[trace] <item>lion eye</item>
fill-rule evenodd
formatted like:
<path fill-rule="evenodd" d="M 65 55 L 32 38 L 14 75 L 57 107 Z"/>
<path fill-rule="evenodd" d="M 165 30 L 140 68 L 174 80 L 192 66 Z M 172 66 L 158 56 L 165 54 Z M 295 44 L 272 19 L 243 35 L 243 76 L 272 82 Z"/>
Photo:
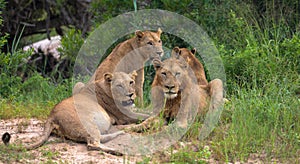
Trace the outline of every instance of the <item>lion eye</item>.
<path fill-rule="evenodd" d="M 150 45 L 153 45 L 153 42 L 150 41 L 146 44 Z"/>
<path fill-rule="evenodd" d="M 130 81 L 130 83 L 128 84 L 133 85 L 134 83 L 134 81 Z"/>
<path fill-rule="evenodd" d="M 162 76 L 166 77 L 166 72 L 162 72 L 162 74 L 161 72 Z"/>
<path fill-rule="evenodd" d="M 158 43 L 161 43 L 161 40 L 159 40 Z"/>
<path fill-rule="evenodd" d="M 175 75 L 176 77 L 180 76 L 180 72 L 176 72 Z"/>

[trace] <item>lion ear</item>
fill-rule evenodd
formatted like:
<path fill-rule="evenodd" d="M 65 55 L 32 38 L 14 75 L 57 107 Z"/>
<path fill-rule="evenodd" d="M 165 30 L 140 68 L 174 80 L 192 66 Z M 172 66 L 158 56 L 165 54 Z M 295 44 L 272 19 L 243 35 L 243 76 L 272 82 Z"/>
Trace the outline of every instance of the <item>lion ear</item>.
<path fill-rule="evenodd" d="M 195 55 L 196 55 L 196 48 L 193 48 L 191 51 L 192 54 Z"/>
<path fill-rule="evenodd" d="M 171 56 L 177 58 L 178 59 L 181 53 L 181 51 L 179 47 L 177 46 L 175 47 L 174 47 L 172 51 Z"/>
<path fill-rule="evenodd" d="M 142 38 L 144 35 L 144 33 L 142 31 L 138 30 L 134 32 L 136 33 L 135 34 L 138 38 Z"/>
<path fill-rule="evenodd" d="M 158 28 L 157 33 L 159 35 L 161 35 L 162 31 L 161 28 Z"/>
<path fill-rule="evenodd" d="M 130 74 L 132 79 L 135 80 L 136 76 L 138 75 L 136 71 L 136 70 L 132 71 Z"/>
<path fill-rule="evenodd" d="M 105 73 L 104 76 L 105 81 L 107 82 L 111 82 L 113 77 L 114 76 L 110 73 Z"/>
<path fill-rule="evenodd" d="M 153 59 L 153 61 L 152 62 L 155 69 L 156 70 L 162 67 L 163 63 L 158 59 Z"/>

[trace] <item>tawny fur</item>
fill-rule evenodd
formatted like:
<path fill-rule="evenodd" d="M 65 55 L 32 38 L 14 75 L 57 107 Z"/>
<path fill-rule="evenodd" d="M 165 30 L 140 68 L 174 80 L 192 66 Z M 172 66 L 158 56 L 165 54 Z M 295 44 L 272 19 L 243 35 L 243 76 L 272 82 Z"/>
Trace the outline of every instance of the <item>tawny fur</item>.
<path fill-rule="evenodd" d="M 134 37 L 123 42 L 117 45 L 105 60 L 100 64 L 95 73 L 92 79 L 99 80 L 103 78 L 104 73 L 109 72 L 121 71 L 127 73 L 134 71 L 132 70 L 137 70 L 138 75 L 135 80 L 136 86 L 135 90 L 137 95 L 138 102 L 143 102 L 143 94 L 144 72 L 144 64 L 147 60 L 155 58 L 159 58 L 163 55 L 162 42 L 160 38 L 162 32 L 160 28 L 156 32 L 146 31 L 136 31 Z"/>
<path fill-rule="evenodd" d="M 154 116 L 151 117 L 142 123 L 138 125 L 132 126 L 126 130 L 139 131 L 144 128 L 148 128 L 151 121 L 153 121 L 156 116 L 157 118 L 160 111 L 163 110 L 163 116 L 166 120 L 179 119 L 180 124 L 184 127 L 188 125 L 186 120 L 187 116 L 179 118 L 175 118 L 179 112 L 188 112 L 184 110 L 191 107 L 191 103 L 195 102 L 199 102 L 198 106 L 197 115 L 200 116 L 204 115 L 207 111 L 208 107 L 215 109 L 222 105 L 223 101 L 223 88 L 222 81 L 218 79 L 212 80 L 210 83 L 206 84 L 207 82 L 202 64 L 194 57 L 193 53 L 184 49 L 180 49 L 177 47 L 175 47 L 172 52 L 172 57 L 162 62 L 157 60 L 152 61 L 156 71 L 152 87 L 151 93 L 154 112 Z M 196 97 L 199 101 L 192 100 L 187 99 L 189 98 L 193 98 Z M 179 110 L 181 106 L 184 106 L 183 111 Z M 166 94 L 168 93 L 175 93 L 173 94 Z M 200 68 L 202 70 L 197 70 Z"/>
<path fill-rule="evenodd" d="M 134 87 L 134 79 L 136 75 L 136 71 L 130 74 L 126 74 L 122 72 L 115 72 L 114 74 L 106 73 L 103 80 L 99 80 L 94 83 L 86 85 L 81 87 L 79 92 L 71 97 L 63 100 L 54 107 L 49 116 L 45 125 L 42 137 L 36 142 L 29 145 L 24 145 L 27 150 L 34 149 L 42 145 L 49 137 L 52 132 L 53 132 L 63 137 L 79 142 L 86 142 L 89 149 L 94 150 L 94 149 L 116 154 L 121 154 L 112 148 L 109 148 L 100 143 L 106 142 L 124 133 L 123 131 L 119 131 L 112 133 L 108 133 L 114 121 L 110 117 L 103 106 L 99 105 L 97 99 L 101 99 L 103 103 L 118 103 L 122 104 L 122 101 L 127 101 L 131 102 L 135 98 Z M 102 95 L 98 94 L 96 99 L 94 88 L 101 88 L 102 86 L 104 91 Z M 149 116 L 141 114 L 136 114 L 141 119 L 145 119 Z M 96 113 L 97 118 L 102 118 L 99 120 L 93 120 Z M 133 103 L 125 107 L 123 108 L 129 108 L 133 106 Z M 112 93 L 118 96 L 117 97 L 113 97 Z M 122 85 L 122 88 L 116 85 Z M 115 101 L 110 101 L 114 98 L 115 98 Z M 109 109 L 113 111 L 118 109 Z"/>

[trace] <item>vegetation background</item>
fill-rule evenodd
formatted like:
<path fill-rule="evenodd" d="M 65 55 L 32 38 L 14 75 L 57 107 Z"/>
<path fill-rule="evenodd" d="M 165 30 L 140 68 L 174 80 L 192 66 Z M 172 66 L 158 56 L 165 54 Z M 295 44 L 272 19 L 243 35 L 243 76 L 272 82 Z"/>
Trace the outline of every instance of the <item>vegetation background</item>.
<path fill-rule="evenodd" d="M 276 159 L 282 162 L 290 162 L 299 163 L 300 145 L 300 37 L 300 2 L 293 0 L 280 1 L 276 0 L 244 0 L 240 1 L 228 0 L 147 0 L 141 1 L 95 0 L 88 4 L 86 8 L 89 14 L 88 28 L 76 26 L 76 22 L 63 23 L 56 27 L 49 27 L 44 34 L 35 33 L 32 35 L 25 32 L 28 27 L 21 23 L 17 24 L 18 30 L 12 31 L 2 28 L 0 38 L 0 91 L 0 119 L 23 118 L 35 117 L 41 119 L 45 119 L 54 105 L 70 95 L 72 91 L 72 65 L 79 49 L 85 38 L 97 26 L 113 17 L 135 9 L 134 4 L 139 9 L 155 8 L 172 11 L 185 16 L 197 23 L 206 31 L 213 40 L 219 51 L 225 67 L 227 80 L 227 92 L 226 97 L 229 101 L 226 105 L 217 127 L 206 141 L 197 141 L 200 151 L 194 151 L 190 149 L 183 149 L 171 155 L 169 161 L 194 163 L 206 158 L 213 158 L 221 162 L 246 161 L 251 155 L 256 154 L 266 162 Z M 61 54 L 61 61 L 69 62 L 59 62 L 50 72 L 46 72 L 47 59 L 43 60 L 43 64 L 37 65 L 24 64 L 25 59 L 32 55 L 32 52 L 23 52 L 22 47 L 26 44 L 50 36 L 59 34 L 63 31 Z M 62 6 L 69 9 L 69 13 L 76 15 L 72 9 L 77 9 L 67 0 L 54 1 L 59 4 L 50 6 L 51 11 L 59 16 L 63 15 L 61 11 Z M 0 25 L 4 27 L 11 7 L 7 1 L 0 0 L 0 10 L 1 14 Z M 39 10 L 35 10 L 37 17 L 24 16 L 29 22 L 44 21 L 48 18 L 46 9 L 42 8 Z M 180 39 L 163 34 L 164 47 L 182 46 Z M 197 124 L 185 139 L 192 142 L 197 134 Z M 69 69 L 67 76 L 60 68 L 65 64 Z M 24 0 L 23 3 L 32 4 L 31 0 Z M 147 80 L 146 84 L 150 84 L 152 80 Z M 0 148 L 0 154 L 3 154 L 3 148 Z M 205 145 L 209 145 L 210 150 L 206 149 Z M 149 85 L 144 89 L 149 91 Z M 201 56 L 197 56 L 201 61 Z"/>

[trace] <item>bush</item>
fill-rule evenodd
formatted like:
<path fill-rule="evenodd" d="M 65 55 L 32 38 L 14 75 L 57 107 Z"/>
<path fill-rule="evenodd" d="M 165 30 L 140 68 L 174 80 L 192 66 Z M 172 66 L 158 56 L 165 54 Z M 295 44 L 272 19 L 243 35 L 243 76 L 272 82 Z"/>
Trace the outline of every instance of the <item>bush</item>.
<path fill-rule="evenodd" d="M 70 63 L 69 67 L 73 67 L 78 53 L 80 49 L 84 42 L 81 31 L 75 29 L 71 29 L 62 37 L 61 41 L 61 45 L 62 47 L 57 50 L 61 53 L 61 60 L 62 60 L 66 59 L 70 61 Z"/>
<path fill-rule="evenodd" d="M 280 58 L 282 58 L 285 66 L 292 71 L 294 71 L 300 74 L 300 55 L 299 57 L 300 51 L 300 35 L 295 34 L 291 39 L 286 38 L 279 47 L 279 50 Z"/>
<path fill-rule="evenodd" d="M 1 30 L 0 33 L 0 53 L 2 53 L 2 50 L 1 50 L 4 45 L 6 44 L 8 35 L 7 34 L 3 34 Z M 6 8 L 5 7 L 6 2 L 4 0 L 0 0 L 0 29 L 3 25 L 2 11 Z"/>

